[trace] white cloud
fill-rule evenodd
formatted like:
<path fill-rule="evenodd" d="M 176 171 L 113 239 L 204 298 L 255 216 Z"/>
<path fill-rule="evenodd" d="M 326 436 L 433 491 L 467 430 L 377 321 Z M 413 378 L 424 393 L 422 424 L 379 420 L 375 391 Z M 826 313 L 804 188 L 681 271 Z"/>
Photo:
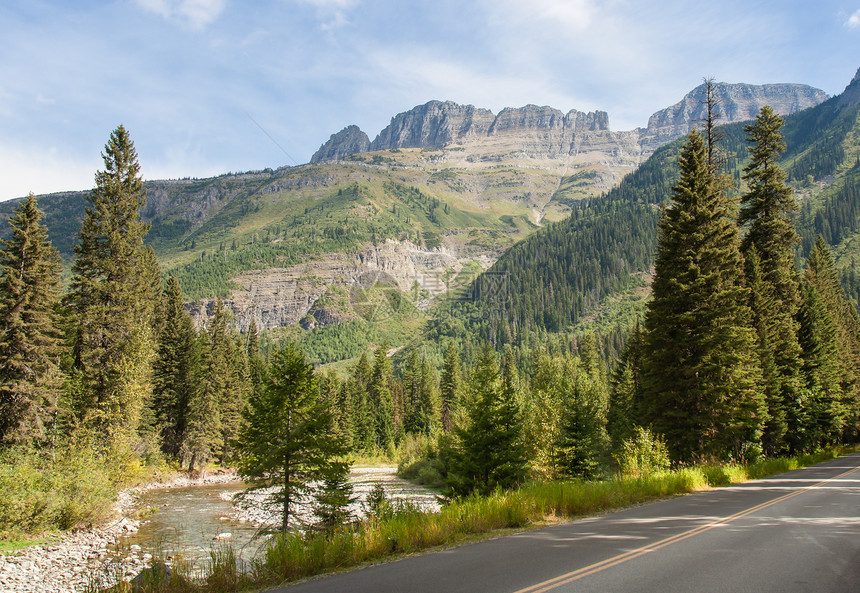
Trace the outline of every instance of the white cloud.
<path fill-rule="evenodd" d="M 845 23 L 845 26 L 852 28 L 860 28 L 860 10 L 858 10 L 852 14 Z"/>
<path fill-rule="evenodd" d="M 223 11 L 226 5 L 226 0 L 133 0 L 143 9 L 158 15 L 170 21 L 192 30 L 201 30 L 216 20 Z"/>

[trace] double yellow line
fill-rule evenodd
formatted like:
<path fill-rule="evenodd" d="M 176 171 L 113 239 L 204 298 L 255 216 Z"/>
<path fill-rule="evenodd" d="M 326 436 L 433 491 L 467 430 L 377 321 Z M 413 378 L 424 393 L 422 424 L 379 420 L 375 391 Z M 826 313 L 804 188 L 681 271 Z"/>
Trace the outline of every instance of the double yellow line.
<path fill-rule="evenodd" d="M 860 467 L 855 467 L 838 475 L 739 512 L 732 515 L 669 537 L 599 562 L 519 590 L 513 593 L 543 593 L 623 563 L 643 555 L 663 548 L 710 530 L 718 526 L 724 525 L 774 505 L 841 478 L 859 469 Z"/>

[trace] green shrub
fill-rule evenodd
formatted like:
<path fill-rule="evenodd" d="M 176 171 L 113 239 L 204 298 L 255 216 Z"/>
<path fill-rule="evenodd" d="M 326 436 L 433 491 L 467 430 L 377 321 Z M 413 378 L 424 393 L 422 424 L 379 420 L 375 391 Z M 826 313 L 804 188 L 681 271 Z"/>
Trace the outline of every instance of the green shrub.
<path fill-rule="evenodd" d="M 98 458 L 88 448 L 69 448 L 55 455 L 48 451 L 40 451 L 24 448 L 7 448 L 0 456 L 0 514 L 0 535 L 6 538 L 22 533 L 35 533 L 46 530 L 59 529 L 64 530 L 83 525 L 96 524 L 109 516 L 124 472 L 128 469 L 121 460 L 106 460 Z"/>
<path fill-rule="evenodd" d="M 670 466 L 670 461 L 668 449 L 664 440 L 658 435 L 653 434 L 650 429 L 636 426 L 632 437 L 623 441 L 619 451 L 614 457 L 620 468 L 622 475 L 636 477 L 647 476 L 657 472 L 667 470 Z"/>

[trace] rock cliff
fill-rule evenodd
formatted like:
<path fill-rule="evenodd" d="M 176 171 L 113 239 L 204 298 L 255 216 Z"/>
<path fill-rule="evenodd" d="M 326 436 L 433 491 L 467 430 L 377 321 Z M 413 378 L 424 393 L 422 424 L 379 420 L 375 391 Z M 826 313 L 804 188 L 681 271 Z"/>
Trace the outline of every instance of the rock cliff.
<path fill-rule="evenodd" d="M 402 292 L 407 292 L 416 282 L 429 297 L 439 296 L 449 289 L 442 279 L 445 272 L 460 272 L 463 262 L 475 259 L 473 253 L 465 257 L 445 247 L 425 249 L 407 241 L 388 240 L 352 254 L 332 253 L 292 267 L 249 271 L 242 273 L 232 280 L 239 286 L 222 304 L 231 310 L 241 331 L 245 331 L 253 318 L 259 329 L 271 329 L 301 323 L 310 327 L 335 324 L 358 317 L 348 294 L 355 286 L 378 283 L 395 287 Z M 215 299 L 204 299 L 188 305 L 196 324 L 200 325 L 214 313 Z M 488 268 L 494 260 L 485 255 L 479 258 L 483 268 Z M 348 295 L 341 298 L 332 295 L 339 293 Z"/>
<path fill-rule="evenodd" d="M 367 134 L 360 130 L 358 126 L 350 125 L 339 132 L 331 135 L 330 139 L 320 147 L 320 148 L 311 158 L 312 163 L 326 161 L 337 160 L 349 155 L 368 151 L 371 144 Z"/>
<path fill-rule="evenodd" d="M 778 114 L 787 115 L 814 106 L 828 99 L 828 95 L 823 91 L 806 85 L 796 84 L 775 84 L 759 85 L 718 83 L 715 87 L 715 95 L 720 115 L 719 123 L 723 124 L 754 119 L 763 105 L 770 105 Z M 644 154 L 650 154 L 659 147 L 689 133 L 694 126 L 701 125 L 706 115 L 705 98 L 706 94 L 705 83 L 690 92 L 679 103 L 655 113 L 650 117 L 647 127 L 640 130 L 640 143 Z"/>
<path fill-rule="evenodd" d="M 840 107 L 851 107 L 860 104 L 860 70 L 859 68 L 854 77 L 845 90 L 839 97 L 839 103 Z"/>
<path fill-rule="evenodd" d="M 396 148 L 440 148 L 468 136 L 486 136 L 494 121 L 494 116 L 489 110 L 476 108 L 471 105 L 461 105 L 451 102 L 430 101 L 409 111 L 396 115 L 371 144 L 370 150 L 380 150 Z"/>
<path fill-rule="evenodd" d="M 485 157 L 492 153 L 538 159 L 563 159 L 583 153 L 608 151 L 609 156 L 634 157 L 639 163 L 661 146 L 686 134 L 704 118 L 704 83 L 686 95 L 679 103 L 655 113 L 649 119 L 647 127 L 629 131 L 615 132 L 610 131 L 608 113 L 600 111 L 586 113 L 572 110 L 566 114 L 549 106 L 528 105 L 518 108 L 505 108 L 496 116 L 489 110 L 447 101 L 431 101 L 393 117 L 390 124 L 371 142 L 364 142 L 367 136 L 354 125 L 332 136 L 313 156 L 312 162 L 334 160 L 357 153 L 398 148 L 443 148 L 457 145 L 466 147 Z M 824 91 L 802 84 L 779 84 L 757 85 L 717 83 L 716 88 L 723 124 L 752 119 L 763 105 L 770 104 L 779 114 L 786 115 L 818 104 L 829 98 Z"/>

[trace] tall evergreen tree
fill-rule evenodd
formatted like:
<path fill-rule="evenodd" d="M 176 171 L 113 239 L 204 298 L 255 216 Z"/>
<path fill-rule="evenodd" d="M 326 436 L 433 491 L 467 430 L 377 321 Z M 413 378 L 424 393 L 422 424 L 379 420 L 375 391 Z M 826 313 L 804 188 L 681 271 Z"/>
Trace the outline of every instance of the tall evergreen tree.
<path fill-rule="evenodd" d="M 331 416 L 320 400 L 312 365 L 307 363 L 301 350 L 291 343 L 273 354 L 267 386 L 262 394 L 252 394 L 237 441 L 240 474 L 252 482 L 252 490 L 274 487 L 268 499 L 273 506 L 281 511 L 282 519 L 281 531 L 288 532 L 298 502 L 309 493 L 311 482 L 339 483 L 345 465 L 336 458 L 346 452 L 341 442 L 330 437 Z"/>
<path fill-rule="evenodd" d="M 206 329 L 200 332 L 198 338 L 199 376 L 188 407 L 188 426 L 185 441 L 185 457 L 189 457 L 189 469 L 193 470 L 198 464 L 203 464 L 223 455 L 224 431 L 224 404 L 229 396 L 229 387 L 231 380 L 231 353 L 228 339 L 227 316 L 220 298 L 216 302 L 215 311 Z"/>
<path fill-rule="evenodd" d="M 665 435 L 673 457 L 681 459 L 736 456 L 755 457 L 760 453 L 761 426 L 764 419 L 764 404 L 759 395 L 761 372 L 754 352 L 755 338 L 751 327 L 737 229 L 730 215 L 729 205 L 707 161 L 706 148 L 702 137 L 694 130 L 683 148 L 679 160 L 680 175 L 677 186 L 673 188 L 673 201 L 661 217 L 652 298 L 646 316 L 646 346 L 643 361 L 643 394 L 647 401 L 646 417 L 658 433 Z"/>
<path fill-rule="evenodd" d="M 793 406 L 792 417 L 797 419 L 793 424 L 795 428 L 786 438 L 793 450 L 800 451 L 810 450 L 820 446 L 834 444 L 841 435 L 846 413 L 843 407 L 840 379 L 836 324 L 825 304 L 823 296 L 816 285 L 809 267 L 801 287 L 802 300 L 799 313 L 800 328 L 799 341 L 803 349 L 803 369 L 807 384 L 802 397 Z"/>
<path fill-rule="evenodd" d="M 194 394 L 196 378 L 196 334 L 190 314 L 185 308 L 179 283 L 174 276 L 169 276 L 164 291 L 164 305 L 161 317 L 157 354 L 153 367 L 153 409 L 160 434 L 163 452 L 173 458 L 179 459 L 187 428 L 188 408 Z"/>
<path fill-rule="evenodd" d="M 353 437 L 353 446 L 357 449 L 372 451 L 376 446 L 375 410 L 371 404 L 369 392 L 373 371 L 368 359 L 367 352 L 363 351 L 353 370 L 347 386 L 351 403 L 352 416 L 351 420 Z"/>
<path fill-rule="evenodd" d="M 596 477 L 599 466 L 599 458 L 603 451 L 605 442 L 605 416 L 602 399 L 602 387 L 587 371 L 585 364 L 580 363 L 581 368 L 573 384 L 573 389 L 564 395 L 554 450 L 554 460 L 557 471 L 561 476 L 591 479 Z"/>
<path fill-rule="evenodd" d="M 82 373 L 83 401 L 78 402 L 78 410 L 112 445 L 129 446 L 137 429 L 142 409 L 150 394 L 151 365 L 155 352 L 152 328 L 154 307 L 158 294 L 153 292 L 156 267 L 153 252 L 142 243 L 149 226 L 140 220 L 139 211 L 145 204 L 145 194 L 136 151 L 128 133 L 122 125 L 111 133 L 103 155 L 105 169 L 96 173 L 96 187 L 88 196 L 89 206 L 86 210 L 75 251 L 70 301 L 78 321 L 74 350 L 76 368 Z"/>
<path fill-rule="evenodd" d="M 252 389 L 259 392 L 265 385 L 266 363 L 260 348 L 258 328 L 255 321 L 252 317 L 248 330 L 246 342 L 246 355 L 248 362 L 250 380 Z"/>
<path fill-rule="evenodd" d="M 544 351 L 534 351 L 533 355 L 532 368 L 528 393 L 524 403 L 523 416 L 526 453 L 530 461 L 531 470 L 547 479 L 553 478 L 557 473 L 557 463 L 556 448 L 558 441 L 560 420 L 567 395 L 574 390 L 574 385 L 581 371 L 579 358 L 560 354 L 551 355 Z"/>
<path fill-rule="evenodd" d="M 833 259 L 823 239 L 819 236 L 809 256 L 802 282 L 803 299 L 800 310 L 800 328 L 799 339 L 803 350 L 804 372 L 811 397 L 812 412 L 808 415 L 811 425 L 807 431 L 809 435 L 805 448 L 834 443 L 842 438 L 847 427 L 851 431 L 858 412 L 858 376 L 860 369 L 860 324 L 857 319 L 857 314 L 840 284 Z"/>
<path fill-rule="evenodd" d="M 791 422 L 789 412 L 799 400 L 803 383 L 801 372 L 801 349 L 797 339 L 798 329 L 797 314 L 800 303 L 799 281 L 794 262 L 794 250 L 799 241 L 791 216 L 798 208 L 791 189 L 784 181 L 786 176 L 778 164 L 781 153 L 786 149 L 780 130 L 784 122 L 768 105 L 761 109 L 754 123 L 745 127 L 751 159 L 743 174 L 749 190 L 742 196 L 739 224 L 748 229 L 742 243 L 742 250 L 748 259 L 754 249 L 758 260 L 758 278 L 749 280 L 759 283 L 763 300 L 753 311 L 753 323 L 759 334 L 758 351 L 769 397 L 768 404 L 770 419 L 765 428 L 764 443 L 768 452 L 775 453 L 785 449 L 785 433 L 798 429 Z"/>
<path fill-rule="evenodd" d="M 404 428 L 405 432 L 428 435 L 432 432 L 438 421 L 438 411 L 435 380 L 432 370 L 424 357 L 419 355 L 417 348 L 413 348 L 408 361 L 404 385 L 406 407 L 405 411 Z"/>
<path fill-rule="evenodd" d="M 442 403 L 442 424 L 444 431 L 449 432 L 452 430 L 454 416 L 459 404 L 461 385 L 461 371 L 459 355 L 453 340 L 448 342 L 443 365 L 442 375 L 440 381 L 440 392 Z"/>
<path fill-rule="evenodd" d="M 15 210 L 8 222 L 12 229 L 11 239 L 0 241 L 0 346 L 0 444 L 27 441 L 41 442 L 46 438 L 46 429 L 55 411 L 59 376 L 58 359 L 60 348 L 54 309 L 58 301 L 60 262 L 58 252 L 47 239 L 47 229 L 40 223 L 43 216 L 34 195 L 30 194 Z"/>
<path fill-rule="evenodd" d="M 220 430 L 220 440 L 217 446 L 217 457 L 222 463 L 230 458 L 232 447 L 231 443 L 235 437 L 241 421 L 241 415 L 251 387 L 245 348 L 241 347 L 239 337 L 234 328 L 231 313 L 225 309 L 220 297 L 216 303 L 216 309 L 208 328 L 208 363 L 206 377 L 207 388 L 211 391 L 219 410 Z"/>
<path fill-rule="evenodd" d="M 525 478 L 526 462 L 522 431 L 522 420 L 518 403 L 504 386 L 499 368 L 492 348 L 485 342 L 468 385 L 467 399 L 469 406 L 462 424 L 455 427 L 454 432 L 458 442 L 453 454 L 448 476 L 449 484 L 457 494 L 467 494 L 474 491 L 486 494 L 498 487 L 510 489 Z"/>
<path fill-rule="evenodd" d="M 368 397 L 373 416 L 373 424 L 376 438 L 375 445 L 382 450 L 387 450 L 393 446 L 395 438 L 394 421 L 394 405 L 391 390 L 391 385 L 393 380 L 391 365 L 387 355 L 388 347 L 387 342 L 377 348 L 374 358 L 374 365 L 368 389 Z"/>
<path fill-rule="evenodd" d="M 613 451 L 617 451 L 623 441 L 633 436 L 635 427 L 643 425 L 644 415 L 641 386 L 642 359 L 644 355 L 644 336 L 638 319 L 631 332 L 611 379 L 609 402 L 607 414 L 607 430 L 611 439 Z"/>

